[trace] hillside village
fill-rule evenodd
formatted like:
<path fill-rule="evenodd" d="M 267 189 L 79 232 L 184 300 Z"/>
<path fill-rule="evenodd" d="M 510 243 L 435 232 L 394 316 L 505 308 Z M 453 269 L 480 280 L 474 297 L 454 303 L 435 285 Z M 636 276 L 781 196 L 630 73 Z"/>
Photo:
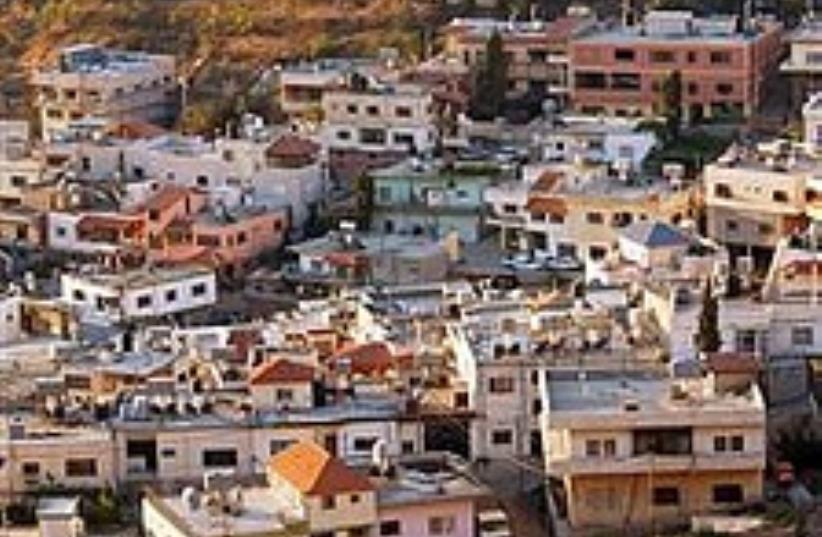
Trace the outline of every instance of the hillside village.
<path fill-rule="evenodd" d="M 0 1 L 0 497 L 1 531 L 14 536 L 287 537 L 495 537 L 641 535 L 818 535 L 821 520 L 822 274 L 822 13 L 813 2 L 597 2 L 318 0 L 215 3 L 211 0 Z"/>

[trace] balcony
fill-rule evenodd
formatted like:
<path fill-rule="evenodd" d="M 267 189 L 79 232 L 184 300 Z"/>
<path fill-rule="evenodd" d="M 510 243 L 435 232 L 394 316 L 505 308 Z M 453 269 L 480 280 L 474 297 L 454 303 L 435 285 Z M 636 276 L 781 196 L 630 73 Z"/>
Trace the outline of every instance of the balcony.
<path fill-rule="evenodd" d="M 742 453 L 698 453 L 678 455 L 655 455 L 651 454 L 621 457 L 585 457 L 579 456 L 549 461 L 547 465 L 548 472 L 556 476 L 571 474 L 604 475 L 611 474 L 622 475 L 700 471 L 730 471 L 763 470 L 765 465 L 765 452 L 744 452 Z"/>

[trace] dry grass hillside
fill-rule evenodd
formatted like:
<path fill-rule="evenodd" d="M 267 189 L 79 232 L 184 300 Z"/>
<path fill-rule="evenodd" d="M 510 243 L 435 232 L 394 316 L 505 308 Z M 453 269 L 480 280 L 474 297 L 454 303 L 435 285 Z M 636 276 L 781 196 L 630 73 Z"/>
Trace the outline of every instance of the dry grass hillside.
<path fill-rule="evenodd" d="M 202 65 L 194 82 L 195 97 L 226 97 L 244 87 L 258 69 L 284 59 L 325 55 L 370 53 L 383 46 L 398 47 L 405 55 L 414 55 L 420 48 L 421 28 L 436 26 L 444 17 L 439 0 L 0 0 L 0 93 L 17 76 L 48 60 L 60 45 L 81 42 L 93 42 L 116 46 L 176 54 L 183 72 L 190 72 L 193 65 Z"/>

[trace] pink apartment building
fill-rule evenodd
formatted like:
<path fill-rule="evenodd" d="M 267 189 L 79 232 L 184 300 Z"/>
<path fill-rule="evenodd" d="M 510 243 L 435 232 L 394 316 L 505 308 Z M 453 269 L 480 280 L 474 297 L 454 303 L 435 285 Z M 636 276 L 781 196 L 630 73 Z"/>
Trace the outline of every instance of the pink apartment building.
<path fill-rule="evenodd" d="M 698 18 L 686 11 L 651 11 L 638 25 L 604 28 L 575 39 L 570 45 L 570 60 L 572 68 L 571 98 L 574 109 L 580 112 L 617 115 L 655 115 L 659 113 L 664 79 L 677 70 L 682 76 L 683 115 L 686 119 L 696 120 L 724 115 L 748 117 L 758 109 L 764 100 L 766 88 L 778 68 L 782 47 L 782 25 L 770 20 L 752 23 L 742 29 L 736 16 Z"/>

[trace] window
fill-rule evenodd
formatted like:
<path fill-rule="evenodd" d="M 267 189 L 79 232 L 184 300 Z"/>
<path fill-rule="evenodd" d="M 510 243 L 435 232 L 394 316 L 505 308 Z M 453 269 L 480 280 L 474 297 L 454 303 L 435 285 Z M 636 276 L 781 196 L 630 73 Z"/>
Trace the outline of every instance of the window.
<path fill-rule="evenodd" d="M 365 144 L 384 145 L 386 142 L 386 134 L 384 129 L 364 128 L 360 130 L 360 142 Z"/>
<path fill-rule="evenodd" d="M 780 190 L 776 190 L 772 192 L 772 197 L 773 201 L 778 202 L 784 203 L 788 202 L 788 196 L 786 192 Z"/>
<path fill-rule="evenodd" d="M 436 516 L 428 519 L 428 533 L 431 535 L 450 535 L 454 533 L 456 525 L 454 516 Z"/>
<path fill-rule="evenodd" d="M 500 429 L 492 431 L 492 444 L 497 445 L 510 445 L 512 442 L 512 431 L 508 429 Z"/>
<path fill-rule="evenodd" d="M 710 62 L 713 64 L 726 64 L 731 63 L 731 53 L 727 51 L 712 51 L 710 54 Z"/>
<path fill-rule="evenodd" d="M 542 409 L 542 400 L 539 398 L 537 398 L 532 401 L 532 414 L 536 416 L 537 416 L 541 413 Z"/>
<path fill-rule="evenodd" d="M 86 296 L 85 292 L 79 289 L 75 289 L 72 294 L 73 300 L 75 301 L 82 302 L 86 300 Z"/>
<path fill-rule="evenodd" d="M 404 106 L 399 106 L 395 108 L 395 113 L 397 117 L 408 118 L 412 117 L 412 111 L 410 107 Z"/>
<path fill-rule="evenodd" d="M 695 82 L 689 82 L 687 85 L 687 90 L 689 95 L 697 95 L 699 92 L 699 87 L 697 83 Z"/>
<path fill-rule="evenodd" d="M 201 175 L 196 178 L 196 182 L 198 186 L 205 187 L 207 187 L 209 183 L 209 180 L 207 176 Z"/>
<path fill-rule="evenodd" d="M 65 237 L 67 233 L 66 227 L 62 226 L 58 226 L 56 229 L 56 235 L 60 237 Z"/>
<path fill-rule="evenodd" d="M 236 241 L 237 244 L 243 244 L 248 241 L 247 237 L 247 233 L 244 231 L 242 231 L 237 234 Z"/>
<path fill-rule="evenodd" d="M 731 450 L 735 452 L 744 452 L 744 436 L 740 435 L 735 435 L 731 437 Z"/>
<path fill-rule="evenodd" d="M 237 464 L 237 453 L 235 449 L 217 449 L 213 450 L 204 450 L 202 456 L 202 465 L 207 468 L 222 467 L 235 467 Z"/>
<path fill-rule="evenodd" d="M 722 183 L 717 183 L 714 187 L 714 193 L 716 197 L 729 199 L 732 198 L 732 192 L 730 186 L 726 184 Z"/>
<path fill-rule="evenodd" d="M 746 352 L 751 353 L 756 352 L 757 342 L 756 331 L 751 329 L 745 329 L 743 330 L 738 330 L 735 334 L 735 347 L 737 352 Z"/>
<path fill-rule="evenodd" d="M 160 212 L 156 209 L 150 209 L 148 213 L 149 220 L 157 222 L 160 218 Z"/>
<path fill-rule="evenodd" d="M 713 503 L 717 504 L 740 503 L 743 501 L 744 497 L 741 485 L 735 484 L 722 484 L 718 485 L 715 485 L 712 490 Z"/>
<path fill-rule="evenodd" d="M 624 61 L 631 62 L 635 60 L 635 52 L 633 49 L 617 48 L 614 53 L 614 57 L 616 61 Z"/>
<path fill-rule="evenodd" d="M 220 240 L 219 236 L 203 234 L 204 235 L 198 235 L 196 239 L 196 244 L 200 246 L 219 247 L 220 245 Z"/>
<path fill-rule="evenodd" d="M 137 298 L 137 307 L 139 308 L 143 308 L 150 307 L 152 303 L 152 297 L 149 295 L 142 295 Z"/>
<path fill-rule="evenodd" d="M 175 302 L 177 299 L 177 291 L 174 289 L 170 289 L 165 293 L 166 302 L 170 302 L 168 303 Z"/>
<path fill-rule="evenodd" d="M 93 477 L 97 475 L 97 463 L 96 459 L 70 459 L 65 462 L 65 473 L 66 477 Z"/>
<path fill-rule="evenodd" d="M 513 204 L 504 204 L 502 208 L 504 213 L 507 214 L 516 214 L 517 212 L 517 206 Z"/>
<path fill-rule="evenodd" d="M 715 88 L 718 95 L 727 96 L 733 93 L 734 88 L 733 84 L 727 83 L 718 83 Z"/>
<path fill-rule="evenodd" d="M 383 203 L 390 203 L 392 198 L 392 190 L 390 186 L 380 186 L 377 190 L 378 200 Z"/>
<path fill-rule="evenodd" d="M 728 220 L 725 222 L 726 226 L 726 230 L 729 232 L 734 232 L 738 230 L 738 224 L 736 221 L 732 220 Z"/>
<path fill-rule="evenodd" d="M 396 145 L 402 145 L 410 147 L 415 146 L 414 138 L 412 134 L 404 133 L 395 133 L 393 136 L 393 143 Z"/>
<path fill-rule="evenodd" d="M 807 326 L 800 326 L 798 327 L 793 327 L 791 331 L 791 340 L 793 345 L 802 346 L 810 346 L 814 344 L 814 338 L 813 327 Z"/>
<path fill-rule="evenodd" d="M 585 441 L 585 451 L 587 457 L 599 457 L 601 454 L 601 444 L 600 440 L 594 439 L 590 439 Z"/>
<path fill-rule="evenodd" d="M 512 393 L 514 390 L 514 381 L 512 377 L 493 377 L 489 379 L 489 393 Z"/>
<path fill-rule="evenodd" d="M 759 234 L 764 235 L 769 235 L 773 233 L 774 229 L 772 225 L 766 223 L 762 223 L 758 225 L 758 228 Z"/>
<path fill-rule="evenodd" d="M 366 109 L 367 114 L 371 116 L 377 116 L 379 113 L 379 109 L 377 106 L 373 105 L 369 105 Z"/>
<path fill-rule="evenodd" d="M 609 457 L 616 457 L 616 440 L 612 439 L 607 439 L 603 441 L 603 452 L 604 456 Z"/>
<path fill-rule="evenodd" d="M 347 130 L 339 130 L 336 135 L 339 140 L 350 140 L 351 138 L 351 132 Z"/>
<path fill-rule="evenodd" d="M 661 455 L 680 455 L 691 454 L 692 450 L 692 432 L 690 428 L 662 428 L 658 429 L 645 429 L 635 430 L 633 433 L 634 455 L 654 454 Z"/>
<path fill-rule="evenodd" d="M 277 454 L 285 449 L 293 443 L 293 440 L 272 439 L 269 444 L 269 451 L 271 455 Z"/>
<path fill-rule="evenodd" d="M 714 452 L 718 453 L 722 453 L 727 451 L 727 442 L 725 436 L 714 436 Z"/>
<path fill-rule="evenodd" d="M 24 476 L 29 477 L 38 476 L 40 473 L 40 466 L 38 462 L 24 462 L 22 465 L 22 472 Z"/>
<path fill-rule="evenodd" d="M 555 213 L 552 213 L 549 218 L 549 222 L 553 224 L 563 224 L 565 219 L 563 215 Z"/>
<path fill-rule="evenodd" d="M 649 56 L 652 63 L 672 63 L 676 61 L 676 57 L 674 51 L 660 50 L 651 51 Z"/>
<path fill-rule="evenodd" d="M 656 506 L 674 506 L 679 504 L 680 500 L 680 495 L 678 487 L 655 487 L 653 490 L 653 504 Z"/>
<path fill-rule="evenodd" d="M 358 113 L 358 109 L 357 105 L 353 104 L 348 104 L 350 105 L 347 105 L 346 109 L 349 114 L 356 114 Z"/>
<path fill-rule="evenodd" d="M 590 224 L 602 224 L 604 221 L 603 214 L 596 212 L 590 212 L 586 214 L 586 221 Z"/>
<path fill-rule="evenodd" d="M 322 501 L 322 508 L 325 510 L 330 510 L 335 509 L 336 505 L 336 501 L 335 496 L 332 495 L 328 496 L 323 496 Z"/>
<path fill-rule="evenodd" d="M 401 534 L 401 526 L 400 521 L 396 520 L 390 520 L 386 521 L 382 521 L 380 524 L 380 536 L 395 536 Z"/>
<path fill-rule="evenodd" d="M 371 450 L 377 439 L 376 437 L 356 437 L 353 442 L 353 449 L 356 451 L 366 451 Z"/>
<path fill-rule="evenodd" d="M 639 74 L 629 73 L 613 73 L 611 76 L 611 85 L 612 89 L 633 91 L 637 91 L 641 89 L 641 78 Z"/>
<path fill-rule="evenodd" d="M 176 456 L 176 450 L 173 448 L 165 448 L 161 450 L 161 457 L 164 458 L 175 458 Z"/>
<path fill-rule="evenodd" d="M 207 291 L 207 287 L 205 283 L 200 283 L 192 286 L 191 289 L 192 295 L 196 297 L 196 296 L 200 296 L 205 295 Z"/>
<path fill-rule="evenodd" d="M 697 60 L 697 52 L 693 51 L 689 51 L 687 54 L 687 59 L 688 63 L 695 63 Z"/>
<path fill-rule="evenodd" d="M 22 176 L 14 175 L 15 176 L 11 176 L 10 181 L 12 186 L 15 187 L 23 187 L 26 185 L 27 181 L 26 177 Z"/>
<path fill-rule="evenodd" d="M 276 390 L 276 400 L 279 402 L 289 402 L 293 400 L 293 390 L 280 388 Z"/>
<path fill-rule="evenodd" d="M 350 497 L 350 503 L 353 504 L 357 504 L 359 503 L 361 499 L 359 495 L 360 494 L 352 494 Z"/>

